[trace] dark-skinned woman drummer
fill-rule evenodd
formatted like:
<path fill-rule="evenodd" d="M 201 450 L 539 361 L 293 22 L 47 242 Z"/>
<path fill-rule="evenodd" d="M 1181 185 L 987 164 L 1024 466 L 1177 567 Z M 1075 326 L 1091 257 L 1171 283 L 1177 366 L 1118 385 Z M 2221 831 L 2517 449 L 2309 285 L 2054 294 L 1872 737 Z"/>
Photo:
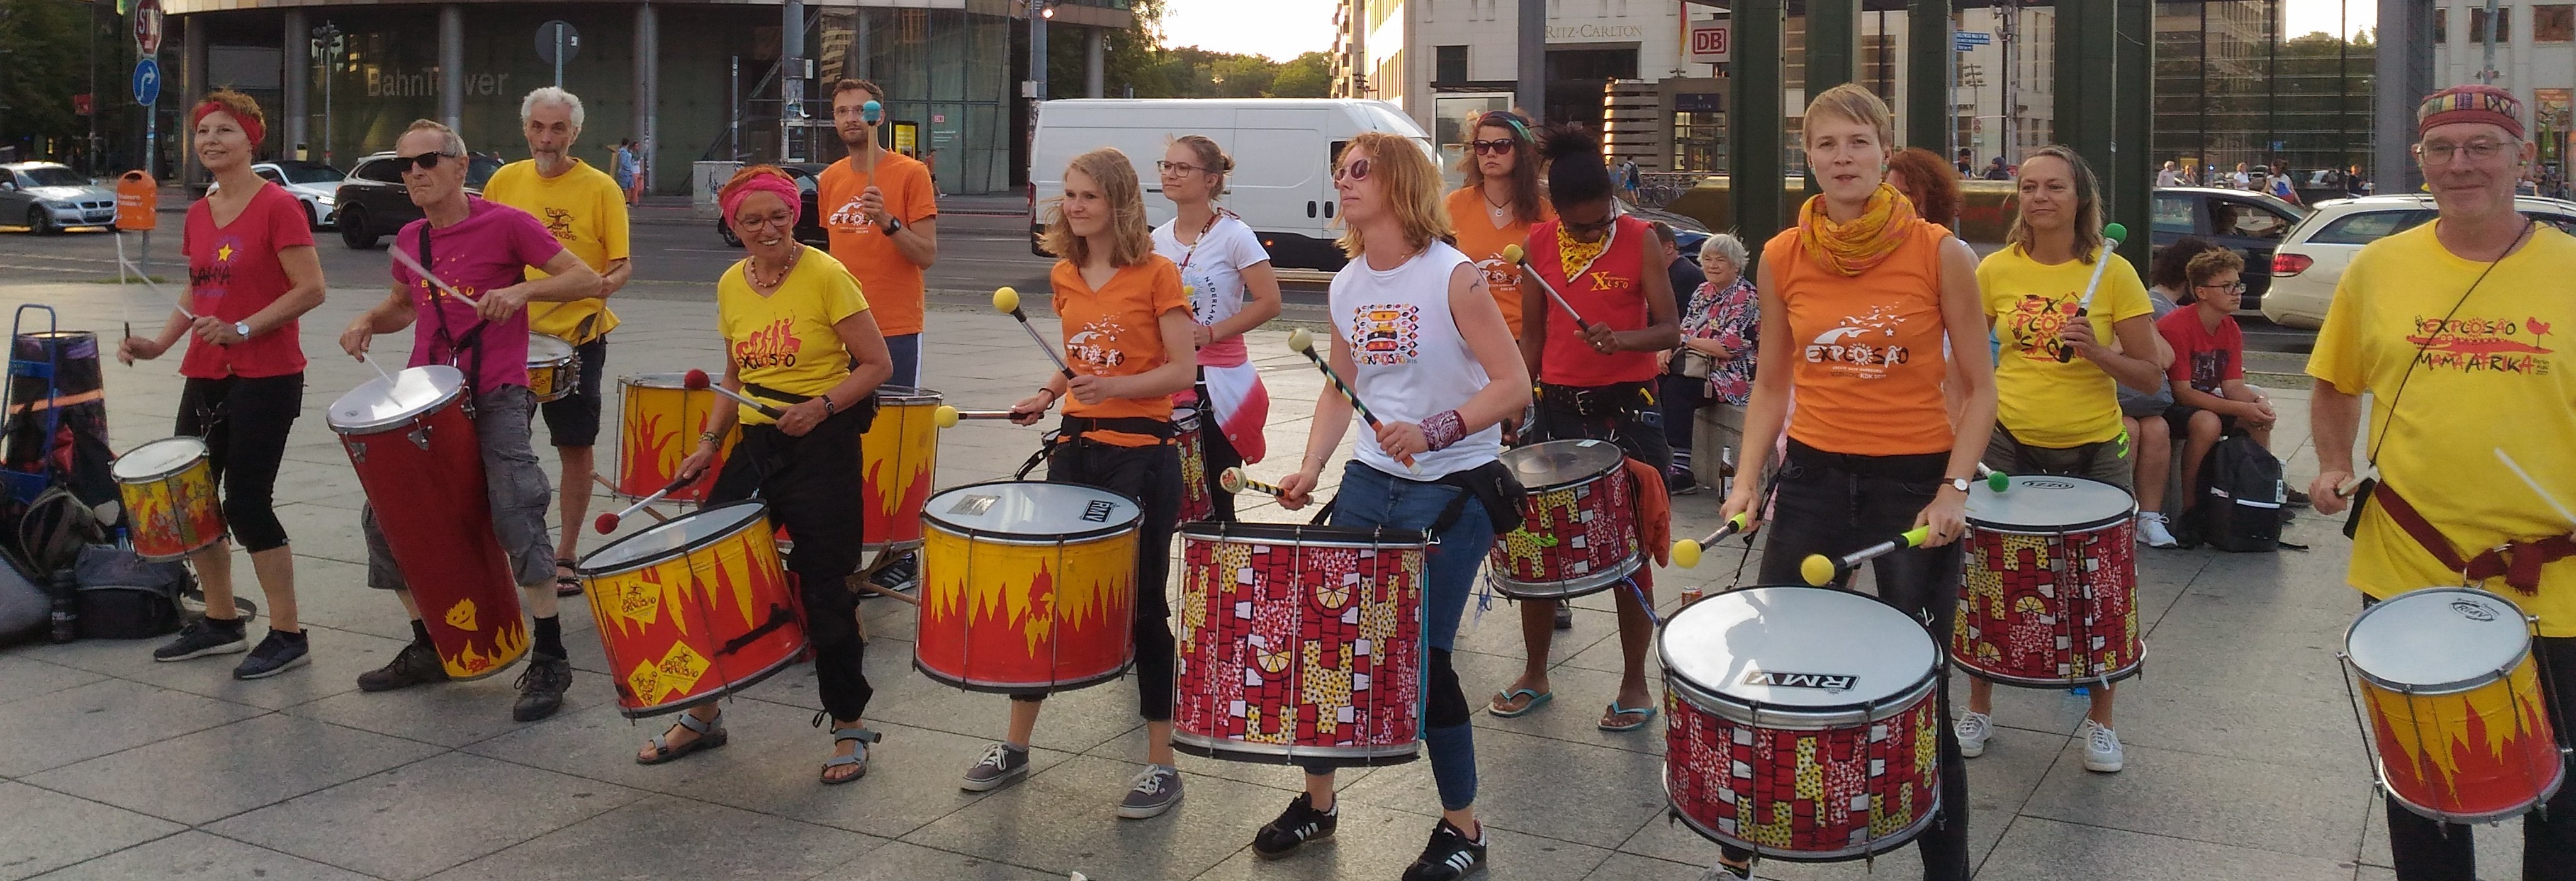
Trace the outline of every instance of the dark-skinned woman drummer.
<path fill-rule="evenodd" d="M 1524 443 L 1587 438 L 1618 443 L 1627 459 L 1651 470 L 1637 483 L 1639 547 L 1649 553 L 1665 544 L 1652 538 L 1670 530 L 1663 480 L 1672 458 L 1653 388 L 1662 369 L 1658 353 L 1680 345 L 1679 321 L 1663 245 L 1646 221 L 1616 214 L 1612 182 L 1597 137 L 1578 125 L 1557 125 L 1541 130 L 1542 153 L 1548 160 L 1548 195 L 1558 218 L 1532 227 L 1525 248 L 1536 282 L 1522 284 L 1521 354 L 1539 383 L 1535 422 L 1519 439 Z M 1614 587 L 1624 670 L 1618 692 L 1596 725 L 1607 732 L 1641 729 L 1655 713 L 1642 662 L 1653 639 L 1651 566 L 1645 566 L 1627 582 Z M 1489 709 L 1495 716 L 1518 717 L 1553 696 L 1546 670 L 1559 601 L 1519 600 L 1527 661 L 1521 676 L 1491 700 Z M 1565 298 L 1576 316 L 1547 293 L 1549 286 Z"/>
<path fill-rule="evenodd" d="M 1789 436 L 1771 497 L 1760 582 L 1796 584 L 1807 555 L 1851 553 L 1920 525 L 1929 528 L 1924 547 L 1894 551 L 1874 561 L 1878 597 L 1927 625 L 1936 643 L 1948 644 L 1962 571 L 1959 547 L 1969 482 L 1985 446 L 1996 404 L 1973 252 L 1942 227 L 1922 220 L 1883 176 L 1893 137 L 1890 111 L 1876 95 L 1848 83 L 1820 93 L 1807 108 L 1802 137 L 1823 193 L 1805 203 L 1797 225 L 1767 242 L 1759 267 L 1761 352 L 1784 353 L 1756 375 L 1739 474 L 1762 475 L 1784 426 Z M 1940 743 L 1940 818 L 1916 840 L 1928 881 L 1965 881 L 1969 876 L 1967 778 L 1955 731 L 1944 725 Z M 1944 401 L 1944 339 L 1958 362 L 1966 416 L 1954 431 Z M 1760 480 L 1741 480 L 1721 508 L 1721 518 L 1765 513 Z M 1726 847 L 1720 877 L 1749 878 L 1751 853 Z M 1937 693 L 1942 719 L 1951 713 L 1946 672 Z"/>
<path fill-rule="evenodd" d="M 867 773 L 868 745 L 879 738 L 860 721 L 873 690 L 862 669 L 865 646 L 846 579 L 856 570 L 862 541 L 860 439 L 875 411 L 874 391 L 892 374 L 891 357 L 856 280 L 828 253 L 794 241 L 800 196 L 792 179 L 772 165 L 741 169 L 719 192 L 722 211 L 750 255 L 726 271 L 717 283 L 719 326 L 729 354 L 722 385 L 783 409 L 775 420 L 746 405 L 712 410 L 694 453 L 680 465 L 679 475 L 695 477 L 716 464 L 720 441 L 741 424 L 742 437 L 722 463 L 706 505 L 759 497 L 795 544 L 784 562 L 797 579 L 823 707 L 832 721 L 833 752 L 820 769 L 821 783 L 844 784 Z M 641 764 L 658 764 L 727 742 L 717 705 L 693 706 L 667 732 L 637 753 Z"/>
<path fill-rule="evenodd" d="M 182 251 L 189 257 L 188 315 L 175 311 L 156 338 L 127 337 L 119 347 L 122 361 L 158 358 L 184 335 L 191 339 L 180 372 L 185 378 L 175 434 L 204 438 L 213 475 L 222 483 L 222 509 L 232 537 L 248 550 L 270 612 L 270 632 L 234 670 L 236 679 L 266 678 L 307 662 L 308 642 L 299 626 L 292 557 L 286 533 L 272 507 L 273 490 L 292 425 L 302 408 L 305 360 L 299 341 L 298 317 L 324 302 L 324 281 L 303 207 L 294 197 L 251 170 L 265 129 L 263 113 L 253 99 L 232 90 L 211 92 L 193 113 L 195 154 L 218 185 L 187 212 Z M 231 541 L 220 540 L 189 555 L 204 591 L 205 614 L 153 653 L 156 661 L 175 661 L 246 650 L 246 627 L 233 602 Z"/>
<path fill-rule="evenodd" d="M 1014 422 L 1031 425 L 1060 400 L 1066 405 L 1061 431 L 1049 455 L 1048 480 L 1096 486 L 1137 500 L 1142 510 L 1133 636 L 1140 714 L 1148 724 L 1148 765 L 1132 778 L 1116 813 L 1126 819 L 1159 817 L 1184 794 L 1171 745 L 1175 658 L 1165 589 L 1182 493 L 1179 454 L 1173 440 L 1171 395 L 1190 387 L 1196 373 L 1193 338 L 1197 328 L 1175 263 L 1154 253 L 1137 176 L 1127 156 L 1106 147 L 1076 156 L 1065 171 L 1062 195 L 1051 212 L 1042 245 L 1062 258 L 1052 269 L 1053 309 L 1060 317 L 1072 378 L 1052 373 L 1041 390 L 1012 407 Z M 961 788 L 989 792 L 1027 777 L 1030 745 L 1043 695 L 1013 695 L 1007 738 L 992 745 L 964 775 Z"/>
<path fill-rule="evenodd" d="M 1501 422 L 1522 413 L 1529 401 L 1528 380 L 1504 317 L 1483 285 L 1488 274 L 1442 239 L 1452 221 L 1438 200 L 1439 171 L 1412 141 L 1389 133 L 1362 133 L 1346 147 L 1333 174 L 1345 231 L 1339 243 L 1352 260 L 1333 280 L 1329 297 L 1333 334 L 1329 364 L 1367 403 L 1383 427 L 1356 443 L 1331 510 L 1332 525 L 1413 530 L 1439 528 L 1426 564 L 1424 736 L 1442 814 L 1421 857 L 1401 876 L 1407 881 L 1453 881 L 1484 869 L 1488 841 L 1473 809 L 1477 786 L 1470 710 L 1450 657 L 1476 573 L 1494 538 L 1495 520 L 1488 503 L 1501 500 Z M 1307 768 L 1305 791 L 1255 837 L 1253 848 L 1263 858 L 1277 858 L 1335 833 L 1339 815 L 1331 767 Z M 1281 482 L 1283 508 L 1303 508 L 1349 427 L 1354 407 L 1329 387 L 1319 397 L 1299 471 Z M 1401 309 L 1418 316 L 1416 321 L 1391 323 L 1370 318 L 1370 313 Z M 1357 353 L 1353 338 L 1381 344 Z"/>

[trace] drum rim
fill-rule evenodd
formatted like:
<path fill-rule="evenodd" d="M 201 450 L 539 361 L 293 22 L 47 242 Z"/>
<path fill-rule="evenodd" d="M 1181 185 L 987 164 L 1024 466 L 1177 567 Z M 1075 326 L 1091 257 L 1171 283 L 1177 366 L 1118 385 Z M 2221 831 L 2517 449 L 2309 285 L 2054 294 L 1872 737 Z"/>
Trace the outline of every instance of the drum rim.
<path fill-rule="evenodd" d="M 1666 793 L 1669 814 L 1707 839 L 1753 851 L 1764 858 L 1788 862 L 1838 862 L 1885 853 L 1911 843 L 1929 828 L 1929 824 L 1941 817 L 1941 793 L 1938 785 L 1929 788 L 1931 799 L 1923 815 L 1898 833 L 1872 839 L 1869 844 L 1857 848 L 1849 847 L 1832 851 L 1797 851 L 1752 842 L 1739 836 L 1723 833 L 1702 824 L 1698 819 L 1679 809 L 1672 796 L 1669 758 L 1664 761 L 1667 769 L 1661 785 Z"/>
<path fill-rule="evenodd" d="M 2396 597 L 2381 601 L 2363 610 L 2346 627 L 2342 662 L 2367 684 L 2382 691 L 2409 696 L 2436 696 L 2463 693 L 2480 689 L 2506 678 L 2532 659 L 2531 653 L 2533 644 L 2529 617 L 2511 600 L 2495 593 L 2472 587 L 2460 586 L 2444 586 L 2404 592 L 2398 596 L 2429 595 L 2436 592 L 2467 593 L 2495 600 L 2523 616 L 2523 642 L 2510 661 L 2498 669 L 2481 673 L 2472 677 L 2438 683 L 2417 684 L 2397 682 L 2367 671 L 2352 655 L 2352 641 L 2355 633 L 2371 614 L 2389 607 Z"/>
<path fill-rule="evenodd" d="M 578 345 L 563 337 L 537 332 L 531 332 L 528 363 L 532 365 L 543 364 L 549 366 L 559 366 L 578 357 Z M 537 344 L 539 339 L 550 340 L 562 344 L 567 350 L 559 356 L 547 358 L 541 361 L 536 358 Z"/>
<path fill-rule="evenodd" d="M 573 568 L 576 576 L 586 579 L 611 577 L 651 567 L 678 557 L 684 557 L 739 534 L 755 523 L 767 521 L 765 502 L 757 499 L 747 499 L 699 508 L 618 539 L 582 557 Z M 655 528 L 687 518 L 702 516 L 746 506 L 758 506 L 761 510 L 758 517 L 743 522 L 742 527 L 694 539 L 659 555 L 643 557 L 611 565 L 589 566 L 588 561 L 606 554 L 651 533 Z"/>
<path fill-rule="evenodd" d="M 2109 482 L 2079 475 L 2042 474 L 2025 476 L 2078 481 L 2096 484 L 2119 492 L 2128 499 L 2128 506 L 2124 511 L 2092 520 L 2053 528 L 2033 524 L 2011 523 L 1980 518 L 1971 514 L 1965 516 L 1965 522 L 1985 531 L 2014 535 L 2055 535 L 2088 532 L 2134 519 L 2139 510 L 2136 493 Z"/>
<path fill-rule="evenodd" d="M 211 449 L 201 437 L 187 435 L 174 435 L 149 441 L 131 448 L 110 462 L 110 471 L 112 479 L 121 484 L 145 484 L 159 482 L 189 471 L 202 462 L 208 461 Z M 173 442 L 185 442 L 194 444 L 197 449 L 197 456 L 189 458 L 170 468 L 154 473 L 139 475 L 118 474 L 115 467 L 130 456 L 154 446 Z"/>
<path fill-rule="evenodd" d="M 1532 485 L 1524 484 L 1525 492 L 1536 493 L 1584 485 L 1620 473 L 1623 467 L 1620 460 L 1625 458 L 1623 452 L 1607 468 L 1581 477 L 1552 483 Z M 1498 454 L 1498 459 L 1525 450 L 1536 450 L 1552 445 L 1562 444 L 1587 447 L 1596 444 L 1611 444 L 1614 452 L 1618 452 L 1616 445 L 1610 441 L 1586 438 L 1570 438 L 1540 442 L 1510 449 Z M 1518 469 L 1512 469 L 1516 478 Z"/>
<path fill-rule="evenodd" d="M 1034 686 L 1025 682 L 1005 683 L 994 680 L 981 680 L 952 675 L 932 669 L 921 660 L 917 641 L 912 663 L 915 670 L 935 682 L 965 691 L 1006 694 L 1040 694 L 1051 695 L 1088 688 L 1122 679 L 1135 664 L 1132 632 L 1123 662 L 1107 673 L 1076 679 L 1061 680 L 1050 684 Z M 916 621 L 916 634 L 920 625 Z"/>
<path fill-rule="evenodd" d="M 1828 730 L 1881 721 L 1906 713 L 1935 690 L 1950 658 L 1945 646 L 1925 633 L 1934 648 L 1935 662 L 1920 679 L 1880 700 L 1795 708 L 1756 704 L 1716 692 L 1677 673 L 1670 651 L 1669 628 L 1680 616 L 1678 611 L 1656 626 L 1656 654 L 1669 693 L 1677 695 L 1698 709 L 1736 723 L 1783 730 Z M 1896 610 L 1877 597 L 1831 587 L 1761 584 L 1704 596 L 1702 602 L 1749 590 L 1780 588 L 1832 591 L 1863 599 Z"/>
<path fill-rule="evenodd" d="M 936 390 L 923 387 L 885 384 L 877 387 L 872 394 L 878 398 L 881 407 L 936 405 L 944 402 L 944 395 Z"/>
<path fill-rule="evenodd" d="M 2441 822 L 2467 824 L 2497 822 L 2530 813 L 2546 803 L 2557 794 L 2567 780 L 2566 763 L 2562 761 L 2552 765 L 2553 778 L 2531 802 L 2515 808 L 2476 814 L 2455 814 L 2420 804 L 2398 793 L 2388 783 L 2384 757 L 2373 755 L 2374 783 L 2383 795 L 2399 806 L 2418 815 Z"/>
<path fill-rule="evenodd" d="M 621 391 L 626 387 L 689 392 L 685 383 L 687 371 L 668 371 L 664 372 L 633 373 L 620 375 L 619 380 Z M 711 375 L 711 382 L 716 380 Z M 664 385 L 664 380 L 670 384 Z"/>
<path fill-rule="evenodd" d="M 1018 546 L 1047 546 L 1082 542 L 1140 532 L 1143 520 L 1143 506 L 1130 496 L 1093 484 L 1070 482 L 1002 479 L 965 484 L 937 491 L 925 498 L 921 516 L 926 533 L 936 531 L 971 540 Z M 1103 492 L 1125 501 L 1135 510 L 1124 522 L 1068 533 L 1007 533 L 949 523 L 932 512 L 931 501 L 963 490 L 1005 484 L 1039 484 L 1077 487 Z"/>
<path fill-rule="evenodd" d="M 1424 742 L 1419 736 L 1400 745 L 1332 747 L 1299 746 L 1292 744 L 1266 744 L 1184 731 L 1176 727 L 1171 736 L 1175 749 L 1207 758 L 1253 764 L 1297 764 L 1308 759 L 1341 767 L 1360 767 L 1400 764 L 1417 760 L 1421 755 Z"/>
<path fill-rule="evenodd" d="M 1389 530 L 1385 527 L 1357 527 L 1322 524 L 1306 524 L 1200 520 L 1183 523 L 1175 532 L 1182 538 L 1221 542 L 1255 542 L 1267 544 L 1289 543 L 1299 547 L 1320 547 L 1374 549 L 1427 549 L 1432 542 L 1429 530 Z M 1361 534 L 1386 535 L 1390 533 L 1399 538 L 1408 533 L 1419 536 L 1419 541 L 1365 541 L 1357 537 Z M 1344 537 L 1303 538 L 1303 532 L 1344 532 Z M 1273 531 L 1293 534 L 1270 538 L 1259 534 Z"/>
<path fill-rule="evenodd" d="M 333 414 L 341 402 L 361 388 L 384 382 L 381 378 L 364 381 L 335 399 L 325 412 L 326 424 L 337 434 L 345 436 L 359 436 L 383 433 L 394 427 L 416 423 L 445 409 L 452 403 L 464 398 L 467 389 L 462 372 L 450 365 L 432 364 L 406 368 L 391 375 L 397 379 L 412 370 L 428 371 L 430 376 L 436 377 L 443 371 L 455 375 L 455 386 L 437 399 L 407 414 L 385 418 L 374 422 L 345 424 L 339 422 Z"/>
<path fill-rule="evenodd" d="M 1575 578 L 1543 582 L 1520 580 L 1501 575 L 1493 575 L 1495 590 L 1516 599 L 1534 599 L 1557 600 L 1578 598 L 1608 589 L 1644 567 L 1645 552 L 1642 548 L 1629 554 L 1620 562 L 1607 569 Z M 1538 588 L 1561 588 L 1552 591 Z"/>

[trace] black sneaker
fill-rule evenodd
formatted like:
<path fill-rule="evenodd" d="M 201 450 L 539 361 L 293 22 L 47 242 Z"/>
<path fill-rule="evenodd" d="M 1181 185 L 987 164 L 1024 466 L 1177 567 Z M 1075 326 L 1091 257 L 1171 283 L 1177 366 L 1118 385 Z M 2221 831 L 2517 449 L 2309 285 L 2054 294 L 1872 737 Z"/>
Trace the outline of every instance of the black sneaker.
<path fill-rule="evenodd" d="M 966 772 L 961 781 L 961 790 L 973 792 L 991 791 L 1025 778 L 1029 772 L 1031 757 L 1029 750 L 1011 748 L 1003 743 L 993 743 L 981 759 Z"/>
<path fill-rule="evenodd" d="M 1486 862 L 1487 847 L 1483 840 L 1471 840 L 1444 819 L 1436 825 L 1424 852 L 1402 877 L 1404 881 L 1456 881 L 1482 872 Z"/>
<path fill-rule="evenodd" d="M 1574 629 L 1574 615 L 1570 602 L 1563 600 L 1558 600 L 1555 608 L 1553 626 L 1555 630 L 1564 631 Z"/>
<path fill-rule="evenodd" d="M 174 639 L 154 650 L 153 657 L 156 662 L 172 662 L 218 654 L 243 652 L 248 649 L 245 620 L 238 618 L 227 621 L 201 617 L 186 624 Z"/>
<path fill-rule="evenodd" d="M 908 554 L 903 557 L 891 562 L 871 576 L 872 583 L 887 590 L 904 591 L 913 589 L 919 585 L 918 555 Z"/>
<path fill-rule="evenodd" d="M 258 646 L 232 671 L 233 678 L 243 680 L 266 678 L 305 664 L 309 661 L 309 639 L 303 632 L 288 633 L 272 629 Z"/>
<path fill-rule="evenodd" d="M 1687 495 L 1699 492 L 1703 487 L 1690 470 L 1678 467 L 1667 471 L 1665 482 L 1669 496 Z"/>
<path fill-rule="evenodd" d="M 1332 811 L 1317 812 L 1311 806 L 1311 796 L 1303 793 L 1297 795 L 1279 817 L 1258 832 L 1252 846 L 1257 857 L 1267 860 L 1285 857 L 1307 843 L 1329 840 L 1336 830 L 1338 821 L 1338 803 Z"/>
<path fill-rule="evenodd" d="M 514 684 L 521 692 L 513 710 L 513 720 L 524 722 L 540 720 L 552 715 L 562 707 L 564 693 L 571 682 L 573 671 L 567 659 L 531 652 L 529 665 Z"/>
<path fill-rule="evenodd" d="M 2307 493 L 2296 489 L 2284 489 L 2285 498 L 2284 504 L 2289 507 L 2310 507 L 2312 501 Z"/>
<path fill-rule="evenodd" d="M 427 643 L 415 641 L 406 644 L 388 664 L 381 668 L 361 674 L 356 681 L 362 691 L 375 692 L 395 690 L 416 685 L 446 682 L 450 679 L 434 647 Z"/>

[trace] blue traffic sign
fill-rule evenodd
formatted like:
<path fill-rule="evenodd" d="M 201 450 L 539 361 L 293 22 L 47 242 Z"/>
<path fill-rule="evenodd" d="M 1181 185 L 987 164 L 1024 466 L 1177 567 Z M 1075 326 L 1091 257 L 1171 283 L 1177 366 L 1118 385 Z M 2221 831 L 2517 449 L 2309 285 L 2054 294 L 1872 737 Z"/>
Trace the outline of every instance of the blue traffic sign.
<path fill-rule="evenodd" d="M 1974 47 L 1988 45 L 1993 41 L 1993 35 L 1989 32 L 1960 31 L 1954 33 L 1954 51 L 1964 52 L 1969 51 Z"/>
<path fill-rule="evenodd" d="M 132 93 L 135 101 L 140 104 L 149 105 L 155 104 L 162 85 L 162 75 L 157 60 L 147 57 L 139 60 L 133 74 L 132 83 Z"/>

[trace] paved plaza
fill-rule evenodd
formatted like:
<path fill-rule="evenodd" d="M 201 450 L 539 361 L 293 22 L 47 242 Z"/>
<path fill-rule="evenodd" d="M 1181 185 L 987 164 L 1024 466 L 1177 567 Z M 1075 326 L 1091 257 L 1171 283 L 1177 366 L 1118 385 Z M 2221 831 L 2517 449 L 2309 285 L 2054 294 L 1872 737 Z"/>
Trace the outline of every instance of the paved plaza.
<path fill-rule="evenodd" d="M 1420 849 L 1438 811 L 1426 762 L 1346 774 L 1338 840 L 1279 862 L 1258 862 L 1247 844 L 1300 785 L 1295 769 L 1182 757 L 1188 798 L 1161 819 L 1122 822 L 1112 811 L 1145 753 L 1132 685 L 1119 683 L 1057 697 L 1038 730 L 1032 777 L 988 795 L 960 792 L 956 779 L 1003 730 L 1006 700 L 938 686 L 911 669 L 912 607 L 882 598 L 863 603 L 876 696 L 867 721 L 884 735 L 865 780 L 829 788 L 814 781 L 830 741 L 807 724 L 820 704 L 807 668 L 780 674 L 724 705 L 733 744 L 668 766 L 636 766 L 631 754 L 669 719 L 629 722 L 617 711 L 587 605 L 569 599 L 562 617 L 577 676 L 561 714 L 530 725 L 510 721 L 513 676 L 363 695 L 354 677 L 389 660 L 410 632 L 393 599 L 364 588 L 358 481 L 322 416 L 333 398 L 374 373 L 336 352 L 336 332 L 384 292 L 372 279 L 338 278 L 328 303 L 304 320 L 308 389 L 278 490 L 314 651 L 310 666 L 255 683 L 229 679 L 235 656 L 156 665 L 149 640 L 0 648 L 0 878 L 521 879 L 1066 879 L 1395 879 Z M 2128 747 L 2125 772 L 2088 774 L 2074 739 L 2084 699 L 2061 692 L 2001 688 L 1990 751 L 1970 762 L 1971 834 L 1981 879 L 2391 879 L 2384 833 L 2334 652 L 2359 600 L 2341 581 L 2349 545 L 2333 522 L 2305 512 L 2284 537 L 2314 549 L 2257 555 L 2140 549 L 2140 600 L 2150 646 L 2145 677 L 2122 685 L 2117 729 Z M 1662 725 L 1611 735 L 1593 726 L 1617 686 L 1619 659 L 1609 595 L 1580 599 L 1575 629 L 1558 637 L 1554 702 L 1526 718 L 1492 719 L 1481 707 L 1523 664 L 1515 610 L 1503 601 L 1470 614 L 1455 661 L 1472 703 L 1493 879 L 1697 879 L 1717 848 L 1667 818 L 1661 783 Z M 933 311 L 925 376 L 960 407 L 1001 408 L 1029 391 L 1050 366 L 1007 317 Z M 620 300 L 608 375 L 721 367 L 711 302 Z M 121 320 L 157 327 L 168 304 L 110 284 L 0 282 L 0 304 L 53 303 L 66 325 L 115 337 Z M 1276 480 L 1302 443 L 1320 377 L 1270 328 L 1251 343 L 1272 392 L 1271 462 L 1249 470 Z M 176 358 L 107 370 L 112 444 L 120 450 L 169 434 L 180 387 Z M 944 432 L 937 481 L 944 486 L 1002 477 L 1036 448 L 1039 430 L 980 421 Z M 2315 474 L 2302 389 L 2274 389 L 2285 422 L 2275 436 L 2295 487 Z M 1869 865 L 1763 865 L 1771 879 L 1919 878 L 1910 847 Z M 1731 587 L 1741 544 L 1710 553 L 1699 569 L 1658 572 L 1666 612 L 1683 584 Z M 2519 827 L 2479 829 L 2486 878 L 2515 877 Z M 1677 498 L 1675 534 L 1701 534 L 1714 525 L 1717 493 Z M 1246 505 L 1246 520 L 1304 519 L 1267 505 Z M 243 594 L 256 599 L 246 559 L 235 563 Z M 407 335 L 379 341 L 388 356 L 408 349 Z"/>

